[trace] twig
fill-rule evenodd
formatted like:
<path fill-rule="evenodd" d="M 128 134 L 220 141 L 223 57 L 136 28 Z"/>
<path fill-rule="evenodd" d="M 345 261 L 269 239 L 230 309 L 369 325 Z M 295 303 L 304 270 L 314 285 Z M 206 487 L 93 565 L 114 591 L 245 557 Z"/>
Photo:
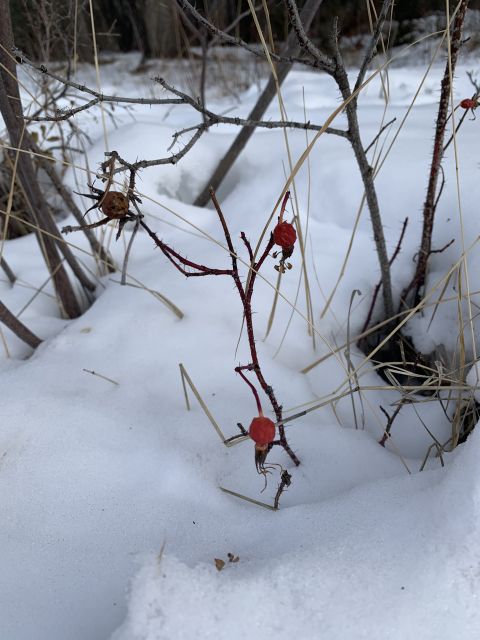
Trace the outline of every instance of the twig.
<path fill-rule="evenodd" d="M 253 365 L 246 365 L 244 366 L 239 366 L 235 368 L 235 372 L 238 373 L 245 382 L 250 388 L 254 396 L 256 402 L 258 414 L 262 416 L 263 412 L 259 396 L 257 391 L 253 384 L 250 382 L 243 372 L 244 370 L 253 371 Z"/>
<path fill-rule="evenodd" d="M 199 277 L 211 275 L 232 275 L 232 270 L 224 269 L 217 269 L 204 266 L 193 262 L 187 259 L 182 256 L 159 239 L 155 232 L 152 231 L 144 221 L 140 219 L 139 222 L 167 258 L 175 267 L 180 272 L 187 277 Z M 196 271 L 188 271 L 183 267 L 187 267 L 198 270 Z"/>
<path fill-rule="evenodd" d="M 38 116 L 26 117 L 26 120 L 35 121 L 41 121 L 50 120 L 59 121 L 64 120 L 99 103 L 106 102 L 119 104 L 121 103 L 146 105 L 181 104 L 181 101 L 177 99 L 153 98 L 137 98 L 104 94 L 94 90 L 84 84 L 80 84 L 57 74 L 51 71 L 43 64 L 37 64 L 30 60 L 23 52 L 14 47 L 13 53 L 19 62 L 28 66 L 56 81 L 60 82 L 63 86 L 73 88 L 82 93 L 86 93 L 93 96 L 92 100 L 77 108 L 61 110 L 57 110 L 57 115 L 48 118 Z"/>
<path fill-rule="evenodd" d="M 335 62 L 318 49 L 307 36 L 300 16 L 296 2 L 293 0 L 285 0 L 285 4 L 290 22 L 296 35 L 302 49 L 307 52 L 316 63 L 319 68 L 330 74 L 333 74 L 335 67 Z"/>
<path fill-rule="evenodd" d="M 376 301 L 381 285 L 381 280 L 375 287 L 374 292 L 367 316 L 361 332 L 362 334 L 366 331 L 369 326 L 373 313 Z M 403 223 L 401 233 L 395 249 L 389 261 L 389 266 L 391 267 L 396 258 L 399 254 L 405 233 L 408 223 L 408 217 L 406 217 Z"/>
<path fill-rule="evenodd" d="M 368 152 L 377 141 L 385 130 L 395 122 L 397 118 L 395 117 L 394 117 L 382 127 L 364 151 L 366 155 Z"/>
<path fill-rule="evenodd" d="M 433 249 L 430 251 L 430 255 L 435 254 L 440 254 L 442 253 L 455 242 L 455 239 L 452 239 L 442 247 L 439 249 Z"/>
<path fill-rule="evenodd" d="M 377 23 L 371 38 L 360 69 L 354 88 L 354 92 L 358 90 L 362 84 L 369 66 L 376 52 L 377 45 L 381 35 L 382 30 L 390 10 L 393 4 L 393 0 L 387 0 L 382 3 L 381 9 L 377 19 Z"/>
<path fill-rule="evenodd" d="M 8 279 L 12 285 L 16 282 L 16 277 L 12 270 L 6 261 L 2 256 L 0 259 L 0 265 Z"/>
<path fill-rule="evenodd" d="M 394 421 L 398 415 L 402 407 L 402 401 L 396 407 L 393 414 L 390 416 L 387 411 L 382 407 L 384 406 L 379 405 L 380 410 L 382 411 L 387 418 L 387 425 L 384 431 L 384 433 L 379 443 L 384 448 L 387 440 L 390 436 L 390 432 Z"/>
<path fill-rule="evenodd" d="M 166 80 L 160 77 L 156 77 L 155 82 L 159 83 L 164 89 L 179 97 L 183 102 L 183 104 L 187 104 L 206 117 L 208 119 L 203 124 L 208 128 L 217 124 L 230 124 L 250 128 L 263 128 L 272 129 L 281 128 L 285 129 L 287 128 L 303 130 L 311 130 L 318 131 L 322 129 L 322 125 L 311 124 L 310 121 L 306 122 L 288 121 L 275 121 L 248 119 L 237 117 L 231 117 L 215 113 L 205 107 L 202 103 L 176 88 L 167 83 Z M 329 128 L 325 129 L 325 133 L 331 134 L 346 138 L 348 137 L 348 132 L 341 129 L 333 128 Z M 202 125 L 196 125 L 182 130 L 174 134 L 174 140 L 180 135 Z"/>
<path fill-rule="evenodd" d="M 140 223 L 140 217 L 135 222 L 133 231 L 129 240 L 125 254 L 122 271 L 121 280 L 121 284 L 124 285 L 126 284 L 127 273 L 128 261 L 133 243 L 135 237 L 138 231 Z"/>
<path fill-rule="evenodd" d="M 282 494 L 285 490 L 287 488 L 291 485 L 291 476 L 288 471 L 284 470 L 281 475 L 281 480 L 276 493 L 274 500 L 274 509 L 278 511 L 279 505 L 279 501 Z"/>

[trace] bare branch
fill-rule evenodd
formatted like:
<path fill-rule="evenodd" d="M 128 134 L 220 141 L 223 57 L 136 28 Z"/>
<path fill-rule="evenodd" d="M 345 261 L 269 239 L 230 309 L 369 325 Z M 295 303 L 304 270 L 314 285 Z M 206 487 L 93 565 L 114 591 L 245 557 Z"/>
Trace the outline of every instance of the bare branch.
<path fill-rule="evenodd" d="M 206 125 L 200 124 L 198 127 L 196 132 L 185 146 L 177 153 L 165 158 L 138 161 L 130 165 L 132 167 L 136 170 L 154 166 L 170 164 L 176 165 L 193 147 L 207 129 Z M 112 172 L 115 174 L 125 171 L 127 167 L 119 167 Z"/>
<path fill-rule="evenodd" d="M 183 9 L 189 13 L 203 26 L 216 37 L 217 41 L 223 41 L 227 43 L 244 49 L 259 58 L 266 59 L 265 53 L 260 48 L 256 48 L 250 45 L 241 39 L 231 36 L 227 33 L 214 25 L 205 18 L 186 0 L 177 0 L 177 2 Z M 313 67 L 319 66 L 315 61 L 304 58 L 299 58 L 293 55 L 280 55 L 270 52 L 271 59 L 276 62 L 293 64 L 298 63 Z"/>
<path fill-rule="evenodd" d="M 12 270 L 6 261 L 2 256 L 0 259 L 0 266 L 3 270 L 8 279 L 12 285 L 16 282 L 16 277 Z"/>
<path fill-rule="evenodd" d="M 461 0 L 454 21 L 450 45 L 450 55 L 447 61 L 441 85 L 441 91 L 438 108 L 432 157 L 426 196 L 423 208 L 423 222 L 421 242 L 416 268 L 413 278 L 403 291 L 401 297 L 407 307 L 411 301 L 414 306 L 418 303 L 420 292 L 425 283 L 428 260 L 431 254 L 433 229 L 437 200 L 436 196 L 441 164 L 443 159 L 444 147 L 444 139 L 448 117 L 451 85 L 461 43 L 461 38 L 463 23 L 469 0 Z"/>
<path fill-rule="evenodd" d="M 396 117 L 394 117 L 388 122 L 384 125 L 383 125 L 379 131 L 368 146 L 367 146 L 364 151 L 366 155 L 368 152 L 377 141 L 385 130 L 390 126 L 396 121 Z"/>
<path fill-rule="evenodd" d="M 83 93 L 86 93 L 100 99 L 100 101 L 117 102 L 137 104 L 145 104 L 149 105 L 156 104 L 172 104 L 164 99 L 146 98 L 138 98 L 115 96 L 106 95 L 96 91 L 88 87 L 84 84 L 80 84 L 68 79 L 48 70 L 44 65 L 38 65 L 30 60 L 23 52 L 16 48 L 12 51 L 16 57 L 23 63 L 68 87 L 74 88 Z"/>
<path fill-rule="evenodd" d="M 207 109 L 196 99 L 170 85 L 162 78 L 157 78 L 154 80 L 164 88 L 180 98 L 184 103 L 189 105 L 197 111 L 208 118 L 207 122 L 205 123 L 208 128 L 217 124 L 230 124 L 243 127 L 275 129 L 276 128 L 287 128 L 305 130 L 313 130 L 318 131 L 322 129 L 322 125 L 315 125 L 308 122 L 282 121 L 272 121 L 245 119 L 238 117 L 231 117 L 217 114 Z M 349 133 L 343 130 L 329 127 L 324 131 L 327 133 L 347 138 Z M 176 136 L 198 127 L 189 127 L 176 134 Z"/>
<path fill-rule="evenodd" d="M 305 31 L 295 0 L 284 0 L 290 22 L 297 37 L 299 43 L 303 50 L 307 52 L 316 63 L 316 65 L 330 75 L 334 72 L 335 66 L 334 62 L 330 59 L 316 47 L 308 37 Z"/>
<path fill-rule="evenodd" d="M 381 33 L 389 12 L 393 4 L 393 0 L 385 0 L 382 5 L 373 34 L 363 60 L 354 88 L 354 92 L 359 89 L 363 82 L 369 65 L 375 55 L 377 46 Z"/>

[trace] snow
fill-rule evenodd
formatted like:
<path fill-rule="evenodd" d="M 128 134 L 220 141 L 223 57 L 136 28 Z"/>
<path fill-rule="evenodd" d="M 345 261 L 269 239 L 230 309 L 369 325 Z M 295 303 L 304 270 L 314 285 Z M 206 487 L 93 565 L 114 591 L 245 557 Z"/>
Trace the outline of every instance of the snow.
<path fill-rule="evenodd" d="M 469 450 L 462 452 L 451 466 L 447 477 L 439 471 L 365 484 L 333 499 L 290 507 L 275 514 L 275 525 L 264 522 L 259 538 L 247 530 L 249 543 L 241 545 L 244 554 L 237 564 L 227 564 L 220 574 L 211 563 L 200 563 L 192 567 L 172 554 L 154 555 L 134 578 L 127 621 L 111 640 L 147 640 L 165 638 L 227 638 L 262 637 L 403 639 L 478 638 L 478 583 L 480 564 L 480 546 L 478 542 L 478 482 L 474 482 L 480 441 L 476 433 Z M 368 456 L 367 449 L 360 446 L 356 453 Z M 279 538 L 283 549 L 277 554 Z"/>
<path fill-rule="evenodd" d="M 143 233 L 137 234 L 128 267 L 130 286 L 121 287 L 118 273 L 100 278 L 94 304 L 76 321 L 61 319 L 49 282 L 20 318 L 45 341 L 34 354 L 3 327 L 11 358 L 1 357 L 0 503 L 1 511 L 0 637 L 15 640 L 141 640 L 209 638 L 288 638 L 440 640 L 477 638 L 480 618 L 477 596 L 480 578 L 478 457 L 480 436 L 476 431 L 442 462 L 432 454 L 423 472 L 419 471 L 433 437 L 444 443 L 452 428 L 438 402 L 403 406 L 385 449 L 377 445 L 386 425 L 379 404 L 391 412 L 399 393 L 377 388 L 384 384 L 367 364 L 361 369 L 362 403 L 355 397 L 357 426 L 349 396 L 290 424 L 288 438 L 303 463 L 297 470 L 280 450 L 270 458 L 290 470 L 293 480 L 276 513 L 223 493 L 220 486 L 271 504 L 278 484 L 274 471 L 265 490 L 255 471 L 251 441 L 226 450 L 191 393 L 191 411 L 186 411 L 178 365 L 182 362 L 227 436 L 236 434 L 236 422 L 249 423 L 256 409 L 251 394 L 232 369 L 249 361 L 245 339 L 235 351 L 242 320 L 241 307 L 229 277 L 185 279 L 170 266 Z M 346 366 L 343 350 L 303 376 L 300 370 L 346 340 L 348 307 L 353 289 L 362 291 L 353 304 L 350 333 L 360 332 L 379 273 L 368 214 L 363 211 L 344 276 L 324 318 L 319 317 L 340 273 L 363 193 L 357 169 L 345 140 L 323 135 L 295 178 L 302 223 L 308 222 L 307 258 L 317 334 L 316 352 L 301 317 L 296 313 L 278 355 L 292 307 L 281 298 L 271 334 L 263 341 L 276 279 L 272 261 L 266 263 L 253 298 L 259 355 L 265 375 L 289 414 L 345 388 Z M 209 132 L 179 164 L 142 171 L 138 184 L 148 222 L 174 249 L 203 264 L 229 268 L 223 237 L 214 210 L 189 205 L 236 133 L 225 124 Z M 392 273 L 396 295 L 410 279 L 421 226 L 421 214 L 442 66 L 435 64 L 376 181 L 390 254 L 396 245 L 404 218 L 409 217 L 406 236 Z M 237 249 L 241 230 L 255 243 L 283 187 L 288 164 L 283 133 L 257 131 L 218 193 Z M 458 137 L 463 221 L 459 215 L 452 148 L 445 162 L 447 181 L 438 209 L 434 242 L 438 249 L 455 237 L 455 244 L 432 258 L 428 287 L 437 286 L 432 302 L 442 293 L 446 275 L 462 254 L 462 231 L 466 248 L 479 237 L 478 123 L 467 119 Z M 129 160 L 165 156 L 175 131 L 199 121 L 189 108 L 140 107 L 115 111 L 115 127 L 109 118 L 108 145 Z M 322 123 L 338 104 L 338 95 L 328 77 L 295 69 L 281 89 L 289 117 L 296 120 L 310 119 Z M 7 242 L 3 254 L 20 280 L 14 287 L 0 280 L 0 299 L 17 314 L 48 277 L 32 236 Z M 429 351 L 441 345 L 451 359 L 458 348 L 457 279 L 449 278 L 443 297 L 452 299 L 408 321 L 418 346 Z M 392 68 L 387 119 L 397 116 L 396 131 L 423 76 L 423 67 Z M 368 143 L 377 133 L 385 109 L 378 77 L 362 95 L 359 112 L 364 140 Z M 124 62 L 101 66 L 103 91 L 137 95 L 145 80 L 126 75 Z M 88 164 L 93 171 L 105 157 L 101 120 L 83 112 L 75 120 L 89 134 Z M 245 116 L 257 98 L 256 88 L 242 93 L 240 103 L 212 94 L 209 108 Z M 293 269 L 282 280 L 282 293 L 293 303 L 301 274 L 298 251 L 292 256 Z M 474 245 L 467 255 L 470 291 L 479 291 L 478 251 Z M 457 69 L 455 101 L 473 93 L 465 74 L 472 60 Z M 306 147 L 305 132 L 287 133 L 294 163 Z M 84 194 L 89 177 L 79 169 L 67 171 L 67 184 Z M 185 314 L 181 320 L 147 290 L 169 297 Z M 109 247 L 120 265 L 125 251 L 124 238 Z M 217 572 L 214 558 L 226 560 L 228 552 L 240 557 Z M 87 252 L 86 240 L 77 233 L 67 239 Z M 474 358 L 470 330 L 465 331 L 467 360 Z M 95 272 L 94 258 L 78 251 L 78 256 Z M 304 293 L 300 288 L 297 307 L 305 314 Z M 352 349 L 351 359 L 358 365 L 364 356 Z M 86 368 L 108 377 L 118 384 L 87 373 Z M 266 117 L 278 118 L 276 104 Z M 345 125 L 340 115 L 333 126 Z"/>

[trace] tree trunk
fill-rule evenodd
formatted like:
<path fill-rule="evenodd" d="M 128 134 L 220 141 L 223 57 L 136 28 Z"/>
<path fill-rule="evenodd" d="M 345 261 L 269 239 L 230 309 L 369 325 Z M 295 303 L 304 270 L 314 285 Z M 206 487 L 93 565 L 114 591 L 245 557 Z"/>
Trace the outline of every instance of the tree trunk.
<path fill-rule="evenodd" d="M 20 150 L 18 158 L 17 173 L 28 203 L 30 213 L 31 223 L 37 226 L 36 233 L 55 286 L 57 295 L 66 316 L 72 318 L 79 316 L 82 312 L 58 253 L 55 240 L 51 236 L 58 237 L 59 242 L 64 242 L 60 235 L 52 218 L 46 201 L 39 187 L 30 154 L 24 152 L 29 150 L 28 135 L 26 131 L 21 100 L 16 75 L 16 63 L 9 53 L 14 47 L 8 0 L 0 0 L 0 42 L 4 48 L 0 48 L 0 109 L 7 128 L 12 147 Z"/>

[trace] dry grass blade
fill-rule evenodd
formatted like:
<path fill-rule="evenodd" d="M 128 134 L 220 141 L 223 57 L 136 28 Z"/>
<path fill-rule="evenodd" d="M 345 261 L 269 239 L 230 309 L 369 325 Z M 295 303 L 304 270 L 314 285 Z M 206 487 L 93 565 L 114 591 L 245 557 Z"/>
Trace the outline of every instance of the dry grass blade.
<path fill-rule="evenodd" d="M 124 285 L 126 284 L 127 270 L 128 262 L 131 251 L 135 237 L 138 231 L 140 224 L 140 219 L 136 219 L 134 227 L 127 246 L 125 250 L 124 260 L 122 269 L 121 280 L 121 284 Z M 125 242 L 125 236 L 126 235 L 122 234 L 123 241 Z"/>
<path fill-rule="evenodd" d="M 277 422 L 275 425 L 277 427 L 281 425 L 286 425 L 286 424 L 306 415 L 311 412 L 319 409 L 336 402 L 342 398 L 348 396 L 353 393 L 359 390 L 357 388 L 353 388 L 338 394 L 329 394 L 330 398 L 319 402 L 316 400 L 312 401 L 318 403 L 313 406 L 308 408 L 300 412 L 284 417 L 282 421 Z M 311 402 L 305 404 L 301 406 L 304 406 L 312 403 Z"/>
<path fill-rule="evenodd" d="M 278 291 L 279 293 L 281 283 L 282 275 L 282 271 L 279 271 L 277 277 L 272 305 L 267 324 L 266 332 L 265 333 L 264 340 L 266 340 L 272 328 L 276 310 L 277 305 L 279 296 Z"/>
<path fill-rule="evenodd" d="M 5 351 L 6 358 L 9 359 L 11 356 L 6 339 L 4 333 L 3 329 L 0 325 L 0 338 Z"/>
<path fill-rule="evenodd" d="M 269 504 L 249 497 L 234 491 L 225 488 L 219 485 L 219 489 L 223 492 L 243 500 L 264 508 L 273 511 L 279 511 L 275 507 Z"/>
<path fill-rule="evenodd" d="M 292 181 L 293 201 L 295 216 L 295 222 L 302 261 L 302 268 L 305 292 L 306 304 L 306 314 L 308 321 L 307 327 L 309 333 L 312 337 L 313 348 L 315 349 L 315 333 L 312 329 L 313 323 L 313 308 L 309 283 L 305 253 L 305 241 L 301 222 L 296 185 L 294 178 Z M 255 10 L 252 0 L 247 0 L 259 36 L 275 82 L 278 103 L 282 121 L 287 121 L 288 119 L 275 66 L 272 59 L 259 22 Z M 292 176 L 293 168 L 293 164 L 287 129 L 285 128 L 283 133 L 290 173 Z M 274 46 L 272 34 L 269 10 L 264 1 L 263 5 L 266 16 L 267 24 L 271 40 L 272 51 L 274 50 Z M 281 281 L 282 280 L 278 279 L 276 292 L 271 315 L 273 321 L 274 312 L 278 298 L 278 292 Z"/>
<path fill-rule="evenodd" d="M 356 294 L 361 295 L 359 290 L 355 289 L 351 295 L 348 312 L 347 321 L 347 346 L 344 353 L 349 373 L 353 373 L 348 382 L 351 393 L 350 395 L 352 406 L 352 410 L 356 429 L 358 429 L 357 412 L 355 402 L 355 395 L 353 392 L 354 382 L 355 384 L 355 388 L 359 389 L 360 387 L 357 374 L 355 372 L 355 368 L 351 359 L 350 346 L 350 321 L 352 305 Z M 361 392 L 359 396 L 361 408 L 362 428 L 364 428 L 365 422 L 365 415 Z"/>
<path fill-rule="evenodd" d="M 185 400 L 187 411 L 190 411 L 191 409 L 189 401 L 188 394 L 185 382 L 184 370 L 181 364 L 179 364 L 180 373 L 181 377 L 182 384 Z"/>
<path fill-rule="evenodd" d="M 449 284 L 451 276 L 445 282 L 438 299 L 435 304 L 430 320 L 427 327 L 427 332 L 428 332 L 433 322 L 440 304 L 443 301 L 445 293 Z"/>
<path fill-rule="evenodd" d="M 129 282 L 124 283 L 120 280 L 116 280 L 111 278 L 110 281 L 114 283 L 131 287 L 143 290 L 149 293 L 168 308 L 176 315 L 178 319 L 183 320 L 184 314 L 172 301 L 162 294 L 156 290 L 150 288 L 145 285 L 138 280 L 132 275 L 127 273 L 127 275 L 130 279 L 134 280 L 136 284 Z"/>
<path fill-rule="evenodd" d="M 119 386 L 120 383 L 106 376 L 95 371 L 83 368 L 82 370 L 85 372 L 90 374 L 107 381 L 114 385 Z"/>
<path fill-rule="evenodd" d="M 209 420 L 222 442 L 225 446 L 230 447 L 248 438 L 239 438 L 232 442 L 227 442 L 227 441 L 220 427 L 194 384 L 182 363 L 179 363 L 180 372 L 183 380 L 187 382 L 191 390 L 195 396 L 205 414 Z"/>
<path fill-rule="evenodd" d="M 89 0 L 89 9 L 91 25 L 94 60 L 98 92 L 102 92 L 101 86 L 100 71 L 98 57 L 94 16 L 93 4 L 92 0 Z M 104 138 L 105 151 L 108 151 L 108 137 L 105 114 L 105 111 L 103 103 L 100 103 L 101 114 L 102 120 L 102 126 Z"/>
<path fill-rule="evenodd" d="M 342 280 L 345 274 L 347 265 L 353 246 L 354 240 L 357 232 L 366 197 L 364 192 L 359 206 L 349 242 L 342 264 L 339 275 L 333 288 L 321 313 L 320 318 L 323 319 L 328 310 Z"/>
<path fill-rule="evenodd" d="M 43 290 L 46 286 L 51 281 L 55 274 L 55 270 L 58 270 L 65 260 L 63 259 L 56 267 L 45 281 L 41 285 L 41 286 L 36 289 L 35 292 L 16 315 L 18 319 L 25 311 L 42 292 L 43 294 Z"/>

